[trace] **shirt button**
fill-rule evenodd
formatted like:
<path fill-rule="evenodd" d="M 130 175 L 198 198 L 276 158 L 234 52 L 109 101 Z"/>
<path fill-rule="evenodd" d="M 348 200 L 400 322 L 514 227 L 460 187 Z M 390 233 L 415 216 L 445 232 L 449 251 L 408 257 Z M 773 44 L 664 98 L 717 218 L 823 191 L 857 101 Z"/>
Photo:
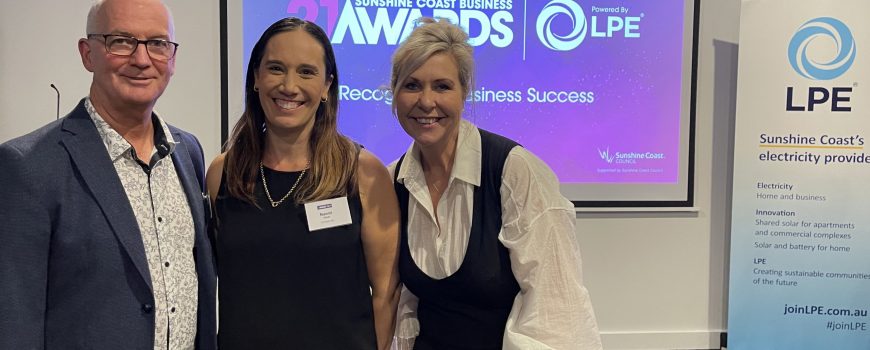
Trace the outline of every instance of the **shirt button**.
<path fill-rule="evenodd" d="M 164 266 L 167 267 L 171 266 L 170 265 L 170 263 L 169 262 L 165 262 Z"/>
<path fill-rule="evenodd" d="M 158 222 L 162 222 L 163 221 L 162 217 L 159 217 L 157 218 Z"/>
<path fill-rule="evenodd" d="M 145 314 L 149 314 L 151 313 L 153 309 L 153 305 L 149 304 L 143 304 L 142 306 L 142 310 Z"/>
<path fill-rule="evenodd" d="M 175 306 L 174 308 L 173 306 L 170 310 L 170 312 L 174 313 L 176 310 Z"/>

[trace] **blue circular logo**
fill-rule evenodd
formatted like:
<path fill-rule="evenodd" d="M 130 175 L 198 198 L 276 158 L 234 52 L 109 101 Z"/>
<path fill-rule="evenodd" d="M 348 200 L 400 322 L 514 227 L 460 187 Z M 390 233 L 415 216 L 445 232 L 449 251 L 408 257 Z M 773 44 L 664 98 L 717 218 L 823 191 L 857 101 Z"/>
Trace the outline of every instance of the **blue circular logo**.
<path fill-rule="evenodd" d="M 816 80 L 830 80 L 838 77 L 845 73 L 851 66 L 854 60 L 856 52 L 856 44 L 848 27 L 842 22 L 836 19 L 828 17 L 821 17 L 806 22 L 799 28 L 790 41 L 788 49 L 789 62 L 794 70 L 803 77 Z M 829 38 L 835 42 L 837 53 L 835 58 L 828 60 L 816 60 L 819 56 L 819 50 L 810 49 L 810 45 L 816 40 L 821 38 Z"/>
<path fill-rule="evenodd" d="M 540 13 L 537 19 L 536 26 L 536 30 L 538 37 L 543 44 L 552 50 L 561 51 L 568 51 L 573 49 L 580 45 L 585 38 L 587 30 L 587 23 L 584 12 L 578 4 L 571 0 L 551 0 Z M 571 21 L 574 29 L 567 35 L 563 35 L 554 34 L 551 28 L 553 19 L 561 14 L 567 15 Z"/>

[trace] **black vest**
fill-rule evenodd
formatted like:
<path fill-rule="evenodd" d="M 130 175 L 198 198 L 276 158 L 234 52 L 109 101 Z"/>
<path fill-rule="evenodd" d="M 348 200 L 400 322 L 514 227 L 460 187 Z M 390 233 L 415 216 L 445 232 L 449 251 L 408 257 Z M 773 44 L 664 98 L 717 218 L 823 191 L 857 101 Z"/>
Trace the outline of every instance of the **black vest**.
<path fill-rule="evenodd" d="M 511 269 L 509 253 L 497 238 L 502 226 L 501 179 L 505 161 L 509 153 L 517 143 L 501 136 L 479 129 L 482 143 L 481 186 L 474 188 L 473 215 L 468 245 L 463 262 L 455 273 L 441 280 L 433 279 L 419 269 L 410 254 L 407 231 L 409 194 L 404 185 L 395 181 L 395 189 L 399 199 L 402 221 L 399 267 L 401 279 L 405 286 L 419 298 L 417 314 L 421 330 L 415 342 L 415 350 L 442 349 L 501 349 L 505 326 L 515 298 L 520 289 Z M 398 161 L 395 171 L 397 176 L 405 156 Z"/>

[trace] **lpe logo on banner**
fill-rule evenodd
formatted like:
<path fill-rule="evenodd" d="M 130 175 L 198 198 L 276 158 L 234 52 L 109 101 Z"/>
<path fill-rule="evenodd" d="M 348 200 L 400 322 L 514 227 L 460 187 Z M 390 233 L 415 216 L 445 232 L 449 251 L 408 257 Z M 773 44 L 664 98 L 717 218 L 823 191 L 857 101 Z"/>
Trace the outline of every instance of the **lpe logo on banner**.
<path fill-rule="evenodd" d="M 856 43 L 848 26 L 838 19 L 827 17 L 819 17 L 806 22 L 797 29 L 788 46 L 788 58 L 791 66 L 797 74 L 804 78 L 816 81 L 833 80 L 845 74 L 853 64 L 856 54 Z M 809 112 L 815 111 L 816 106 L 823 106 L 829 103 L 831 112 L 849 112 L 853 109 L 849 105 L 851 97 L 852 87 L 838 87 L 812 86 L 807 89 L 806 102 L 795 99 L 794 94 L 795 87 L 789 86 L 786 92 L 786 111 Z M 825 59 L 832 56 L 832 59 Z"/>

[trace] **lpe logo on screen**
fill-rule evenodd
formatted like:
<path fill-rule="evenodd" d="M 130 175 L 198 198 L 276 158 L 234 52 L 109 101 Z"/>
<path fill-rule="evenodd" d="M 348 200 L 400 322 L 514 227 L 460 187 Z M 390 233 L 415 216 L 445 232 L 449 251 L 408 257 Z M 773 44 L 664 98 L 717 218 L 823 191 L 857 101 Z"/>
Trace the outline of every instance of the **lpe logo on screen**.
<path fill-rule="evenodd" d="M 856 57 L 856 43 L 848 26 L 840 20 L 830 17 L 820 17 L 808 21 L 803 24 L 795 31 L 788 45 L 788 59 L 793 70 L 801 77 L 815 81 L 832 80 L 840 77 L 850 69 Z M 802 97 L 795 97 L 795 87 L 789 86 L 786 91 L 786 111 L 811 112 L 818 106 L 829 104 L 831 112 L 848 112 L 852 109 L 848 104 L 851 98 L 852 87 L 838 87 L 812 86 L 807 89 L 805 103 Z"/>
<path fill-rule="evenodd" d="M 304 14 L 304 19 L 320 23 L 325 23 L 319 14 L 324 13 L 327 32 L 333 44 L 341 44 L 348 41 L 356 45 L 396 45 L 409 35 L 417 24 L 416 20 L 424 16 L 447 19 L 469 30 L 474 27 L 468 41 L 474 46 L 489 44 L 500 49 L 513 45 L 515 37 L 526 39 L 522 28 L 528 27 L 526 21 L 534 21 L 537 37 L 544 46 L 554 51 L 571 51 L 580 45 L 587 36 L 595 38 L 611 38 L 615 37 L 640 38 L 640 22 L 643 16 L 628 16 L 629 9 L 623 6 L 605 7 L 590 6 L 588 10 L 591 15 L 587 17 L 582 7 L 574 0 L 549 0 L 536 16 L 532 14 L 526 16 L 524 12 L 530 3 L 534 4 L 538 0 L 343 0 L 343 6 L 339 6 L 339 0 L 290 0 L 286 12 L 291 15 Z"/>
<path fill-rule="evenodd" d="M 573 0 L 550 0 L 539 13 L 535 26 L 537 35 L 542 44 L 551 50 L 560 51 L 570 51 L 579 46 L 587 36 L 587 32 L 591 29 L 591 37 L 608 38 L 621 35 L 626 38 L 640 38 L 639 26 L 642 16 L 621 16 L 628 12 L 627 8 L 619 6 L 613 7 L 590 7 L 592 13 L 608 14 L 604 16 L 594 15 L 588 17 L 592 21 L 587 21 L 587 18 L 581 6 Z M 553 21 L 560 17 L 566 17 L 572 25 L 567 34 L 555 34 L 553 27 Z"/>

